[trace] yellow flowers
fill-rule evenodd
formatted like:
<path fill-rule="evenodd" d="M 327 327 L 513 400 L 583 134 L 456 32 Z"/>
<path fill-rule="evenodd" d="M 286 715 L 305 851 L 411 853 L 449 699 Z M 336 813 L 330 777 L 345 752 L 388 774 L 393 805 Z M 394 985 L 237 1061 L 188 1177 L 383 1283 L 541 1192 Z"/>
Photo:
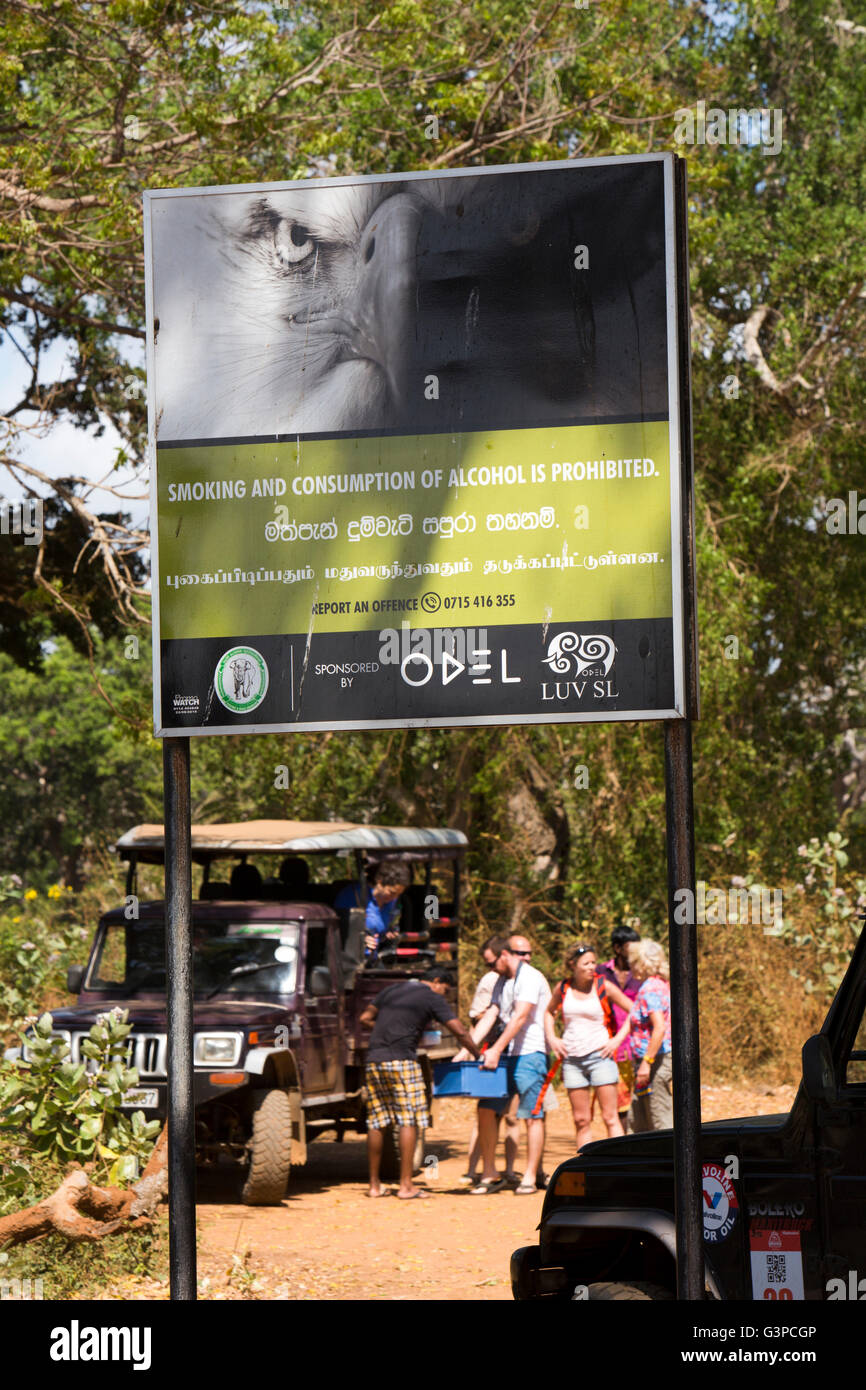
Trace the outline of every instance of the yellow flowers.
<path fill-rule="evenodd" d="M 65 896 L 74 892 L 72 886 L 64 886 L 59 883 L 54 883 L 47 888 L 46 895 L 48 899 L 55 902 L 61 899 Z M 23 899 L 28 902 L 32 902 L 37 900 L 39 896 L 38 890 L 34 888 L 29 888 L 23 895 Z"/>

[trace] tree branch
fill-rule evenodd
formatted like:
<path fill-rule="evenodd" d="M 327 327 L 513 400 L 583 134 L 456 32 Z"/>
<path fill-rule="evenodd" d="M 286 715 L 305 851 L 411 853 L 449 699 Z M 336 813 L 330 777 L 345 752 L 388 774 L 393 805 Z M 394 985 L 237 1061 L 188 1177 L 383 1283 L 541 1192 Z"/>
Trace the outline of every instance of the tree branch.
<path fill-rule="evenodd" d="M 144 1224 L 149 1222 L 167 1189 L 167 1127 L 163 1127 L 142 1177 L 129 1189 L 93 1187 L 83 1168 L 70 1173 L 52 1195 L 35 1205 L 0 1218 L 0 1246 L 12 1246 L 25 1243 L 51 1233 L 59 1233 L 69 1240 L 92 1242 L 114 1233 L 128 1222 Z"/>
<path fill-rule="evenodd" d="M 144 340 L 146 336 L 145 331 L 111 321 L 91 318 L 85 315 L 73 313 L 40 300 L 22 291 L 0 288 L 0 296 L 11 302 L 18 303 L 50 318 L 67 323 L 104 330 L 109 332 Z"/>
<path fill-rule="evenodd" d="M 105 206 L 105 200 L 97 195 L 82 195 L 72 198 L 57 198 L 24 189 L 5 178 L 0 177 L 0 197 L 13 202 L 24 210 L 33 207 L 52 213 L 65 213 L 86 207 Z"/>

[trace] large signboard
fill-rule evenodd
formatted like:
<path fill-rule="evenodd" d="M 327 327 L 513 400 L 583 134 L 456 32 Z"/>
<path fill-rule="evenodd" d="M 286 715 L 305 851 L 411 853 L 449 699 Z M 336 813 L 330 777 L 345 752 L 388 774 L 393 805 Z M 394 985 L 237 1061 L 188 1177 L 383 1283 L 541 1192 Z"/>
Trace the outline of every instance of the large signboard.
<path fill-rule="evenodd" d="M 674 156 L 660 155 L 487 169 L 224 188 L 156 191 L 145 195 L 150 429 L 155 465 L 152 518 L 156 732 L 174 734 L 575 720 L 673 718 L 685 715 L 680 442 L 674 232 Z"/>

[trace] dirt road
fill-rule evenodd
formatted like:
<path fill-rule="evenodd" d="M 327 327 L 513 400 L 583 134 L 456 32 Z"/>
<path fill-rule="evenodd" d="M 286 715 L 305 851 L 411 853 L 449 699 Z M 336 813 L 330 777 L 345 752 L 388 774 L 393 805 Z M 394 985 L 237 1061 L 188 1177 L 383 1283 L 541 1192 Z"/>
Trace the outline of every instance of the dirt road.
<path fill-rule="evenodd" d="M 307 1167 L 294 1171 L 282 1208 L 249 1208 L 234 1204 L 224 1193 L 203 1187 L 199 1193 L 199 1272 L 202 1298 L 321 1300 L 510 1300 L 509 1257 L 515 1247 L 535 1243 L 543 1195 L 517 1197 L 509 1191 L 487 1196 L 472 1196 L 457 1182 L 465 1167 L 465 1146 L 475 1102 L 465 1100 L 442 1100 L 427 1150 L 438 1159 L 438 1171 L 422 1181 L 434 1196 L 428 1201 L 369 1200 L 365 1195 L 365 1141 L 348 1137 L 341 1145 L 326 1141 L 311 1145 Z M 702 1092 L 703 1119 L 787 1110 L 793 1098 L 794 1087 L 745 1089 L 706 1085 Z M 547 1172 L 574 1152 L 573 1127 L 564 1104 L 548 1118 Z M 593 1137 L 602 1138 L 605 1130 L 596 1118 Z"/>

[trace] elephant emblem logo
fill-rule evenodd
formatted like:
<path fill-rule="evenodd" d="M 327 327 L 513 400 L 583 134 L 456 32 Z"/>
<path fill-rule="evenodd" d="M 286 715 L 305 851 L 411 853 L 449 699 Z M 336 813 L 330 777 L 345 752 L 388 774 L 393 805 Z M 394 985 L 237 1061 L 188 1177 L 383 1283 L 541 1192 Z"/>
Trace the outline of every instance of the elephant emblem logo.
<path fill-rule="evenodd" d="M 259 652 L 250 647 L 238 646 L 226 651 L 218 662 L 214 676 L 214 689 L 222 705 L 231 712 L 245 714 L 257 708 L 267 695 L 269 680 L 267 664 Z"/>

